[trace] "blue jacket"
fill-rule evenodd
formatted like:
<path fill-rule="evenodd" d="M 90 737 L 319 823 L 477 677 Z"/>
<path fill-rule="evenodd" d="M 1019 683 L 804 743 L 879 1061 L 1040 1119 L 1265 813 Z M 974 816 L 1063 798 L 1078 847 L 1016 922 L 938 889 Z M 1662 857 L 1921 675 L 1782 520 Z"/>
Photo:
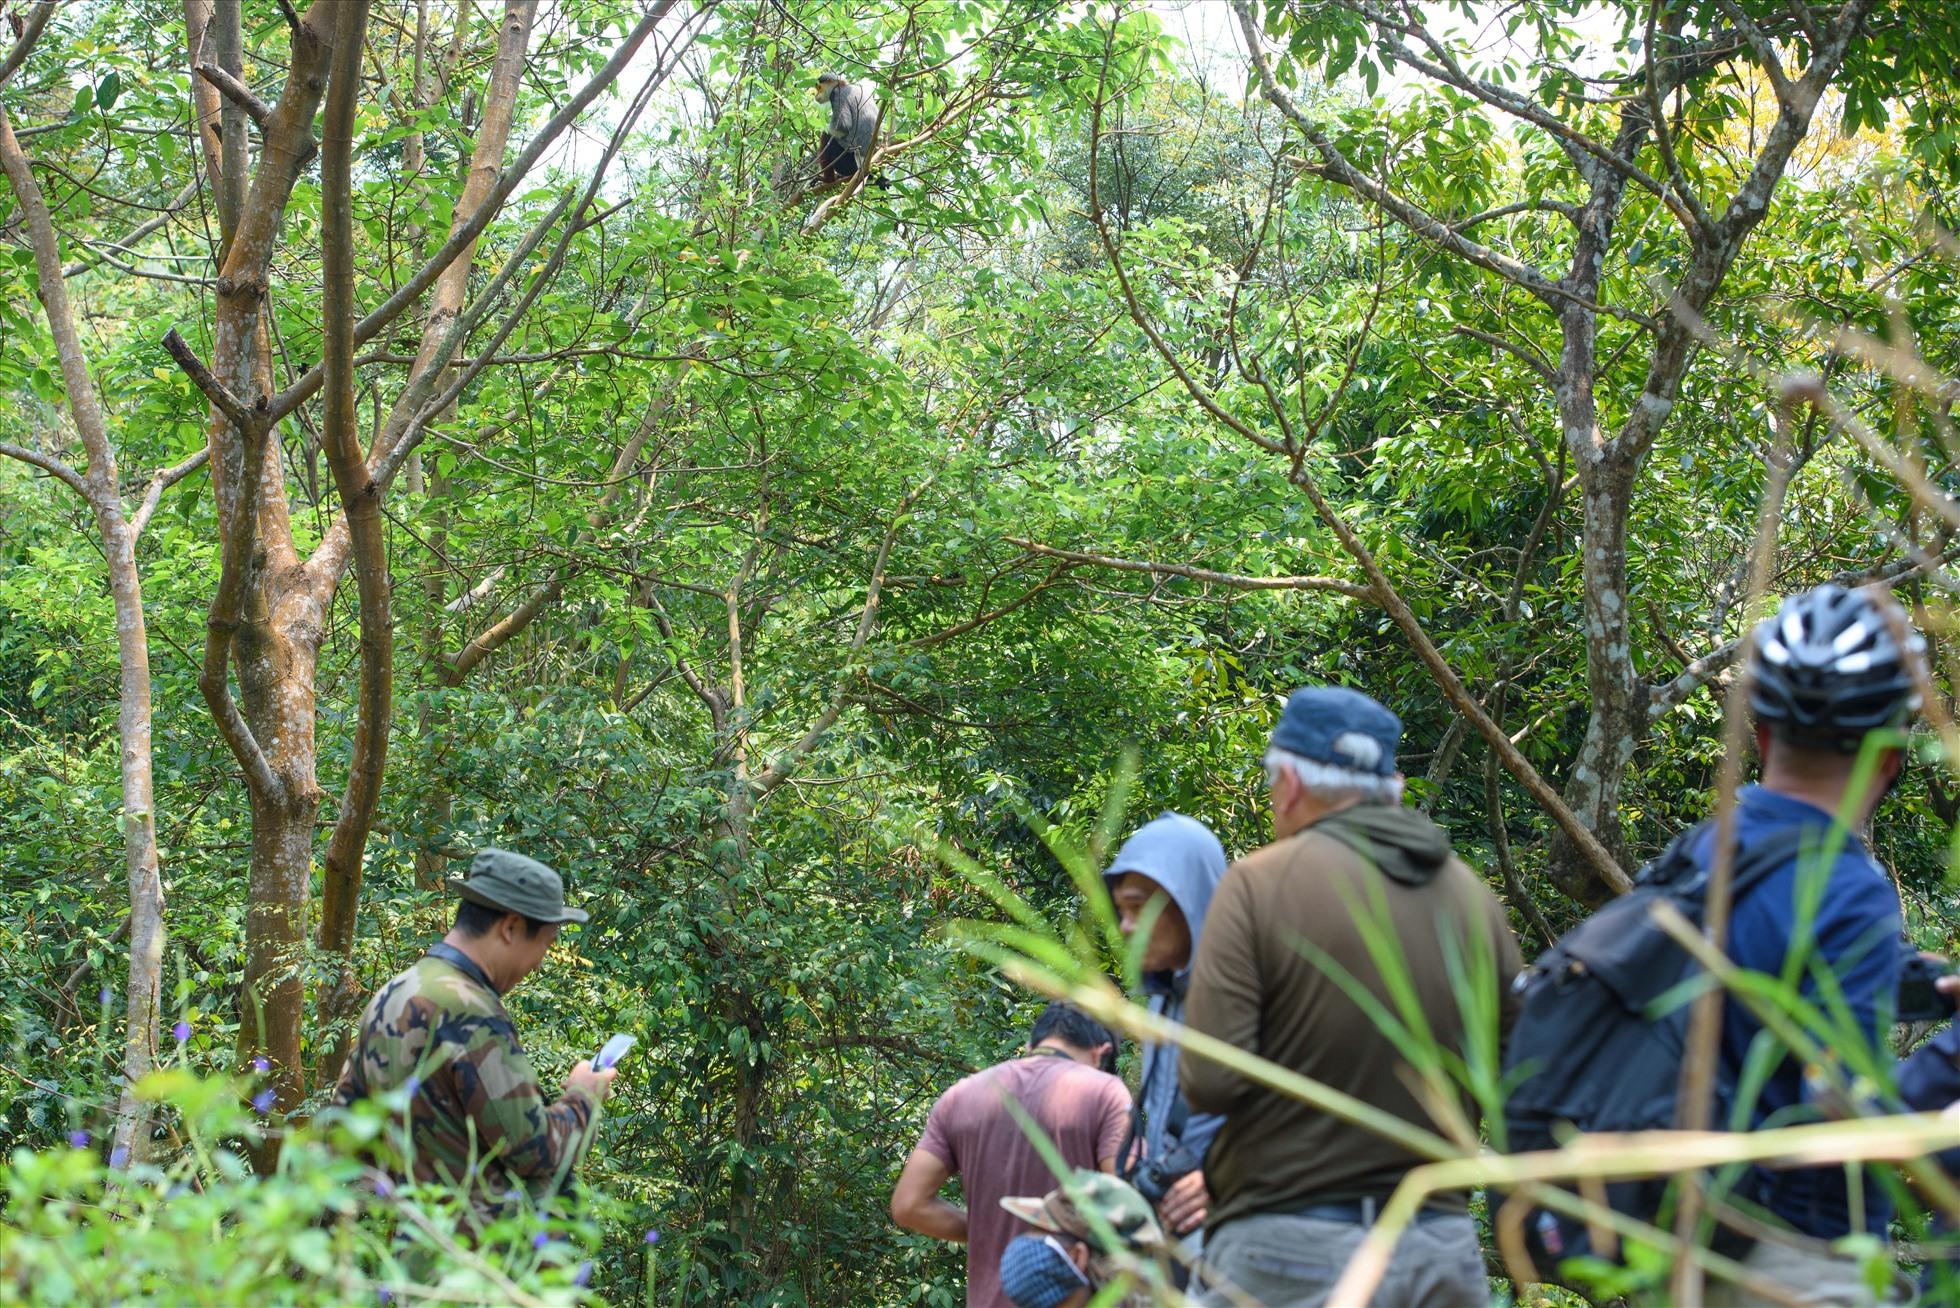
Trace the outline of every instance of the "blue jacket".
<path fill-rule="evenodd" d="M 1179 814 L 1165 813 L 1137 830 L 1119 850 L 1103 877 L 1111 890 L 1124 873 L 1137 872 L 1156 882 L 1185 916 L 1195 953 L 1213 892 L 1226 871 L 1226 858 L 1220 841 L 1204 824 Z M 1224 1122 L 1222 1115 L 1190 1115 L 1178 1089 L 1178 1047 L 1151 1043 L 1144 1045 L 1140 1090 L 1137 1099 L 1147 1157 L 1157 1157 L 1182 1143 L 1201 1156 Z M 1149 1011 L 1182 1022 L 1190 964 L 1178 971 L 1146 974 L 1143 980 Z M 1172 1133 L 1172 1124 L 1183 1117 L 1181 1132 Z"/>
<path fill-rule="evenodd" d="M 1829 1013 L 1814 975 L 1819 967 L 1833 975 L 1856 1025 L 1873 1049 L 1883 1050 L 1904 956 L 1900 904 L 1893 884 L 1856 835 L 1848 833 L 1821 886 L 1810 883 L 1818 874 L 1800 857 L 1756 883 L 1735 903 L 1728 933 L 1728 954 L 1741 967 L 1776 976 L 1794 953 L 1802 966 L 1801 994 Z M 1851 1234 L 1851 1205 L 1843 1167 L 1773 1171 L 1757 1170 L 1746 1180 L 1743 1191 L 1802 1233 L 1826 1239 Z M 1749 1110 L 1751 1129 L 1819 1120 L 1824 1114 L 1812 1104 L 1799 1061 L 1779 1047 L 1776 1061 Z M 1740 848 L 1790 824 L 1828 827 L 1832 817 L 1811 804 L 1752 785 L 1738 794 L 1736 836 Z M 1733 998 L 1726 1007 L 1722 1044 L 1724 1084 L 1739 1085 L 1749 1049 L 1763 1031 L 1759 1023 Z M 1883 1234 L 1893 1209 L 1885 1189 L 1868 1177 L 1862 1183 L 1866 1230 Z M 1705 866 L 1712 850 L 1712 829 L 1695 854 Z M 1807 929 L 1800 929 L 1804 903 L 1815 896 Z"/>

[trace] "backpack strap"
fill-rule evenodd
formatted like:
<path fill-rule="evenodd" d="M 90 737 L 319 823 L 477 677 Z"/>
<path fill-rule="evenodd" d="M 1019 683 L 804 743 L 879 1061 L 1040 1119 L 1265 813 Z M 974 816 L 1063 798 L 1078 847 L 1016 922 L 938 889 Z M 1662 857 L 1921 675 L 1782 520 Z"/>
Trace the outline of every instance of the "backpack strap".
<path fill-rule="evenodd" d="M 1801 855 L 1808 843 L 1821 844 L 1830 831 L 1829 823 L 1805 823 L 1785 826 L 1737 850 L 1731 874 L 1730 891 L 1732 903 L 1751 887 Z M 1707 849 L 1712 855 L 1716 822 L 1710 817 L 1678 834 L 1639 874 L 1635 884 L 1669 885 L 1686 872 L 1706 872 L 1713 862 L 1697 854 L 1705 833 L 1711 843 Z"/>
<path fill-rule="evenodd" d="M 1731 903 L 1737 902 L 1745 892 L 1803 854 L 1807 845 L 1820 845 L 1830 832 L 1830 824 L 1801 823 L 1784 826 L 1745 847 L 1737 849 L 1731 877 L 1730 895 Z"/>
<path fill-rule="evenodd" d="M 1634 879 L 1636 885 L 1672 885 L 1685 874 L 1691 874 L 1701 870 L 1695 856 L 1695 850 L 1703 831 L 1712 828 L 1712 819 L 1705 820 L 1677 834 L 1659 853 L 1640 868 Z"/>

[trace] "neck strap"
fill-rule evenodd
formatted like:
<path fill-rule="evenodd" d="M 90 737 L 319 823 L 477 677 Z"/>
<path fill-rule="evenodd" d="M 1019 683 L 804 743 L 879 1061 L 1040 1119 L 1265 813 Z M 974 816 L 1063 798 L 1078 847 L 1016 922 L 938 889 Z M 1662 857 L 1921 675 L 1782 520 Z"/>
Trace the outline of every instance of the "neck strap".
<path fill-rule="evenodd" d="M 441 960 L 456 968 L 466 976 L 490 990 L 493 995 L 501 996 L 501 992 L 482 967 L 466 953 L 445 941 L 438 941 L 427 949 L 427 956 Z"/>

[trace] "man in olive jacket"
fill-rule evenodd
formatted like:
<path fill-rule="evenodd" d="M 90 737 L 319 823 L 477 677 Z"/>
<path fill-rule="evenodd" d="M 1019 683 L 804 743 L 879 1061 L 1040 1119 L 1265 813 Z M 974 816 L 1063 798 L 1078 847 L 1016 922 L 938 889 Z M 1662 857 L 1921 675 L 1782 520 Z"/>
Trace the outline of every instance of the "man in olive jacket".
<path fill-rule="evenodd" d="M 1363 986 L 1410 1027 L 1367 944 L 1368 924 L 1405 974 L 1421 1021 L 1444 1047 L 1462 1052 L 1475 1014 L 1500 1014 L 1497 1031 L 1480 1032 L 1490 1058 L 1515 1013 L 1509 987 L 1522 962 L 1503 909 L 1478 875 L 1452 855 L 1446 834 L 1421 813 L 1403 807 L 1395 757 L 1401 721 L 1373 699 L 1348 689 L 1315 687 L 1298 691 L 1288 700 L 1266 758 L 1276 840 L 1231 867 L 1214 895 L 1194 964 L 1186 1011 L 1188 1025 L 1432 1131 L 1441 1131 L 1419 1097 L 1415 1070 L 1342 984 Z M 1322 1305 L 1386 1199 L 1419 1158 L 1385 1139 L 1254 1083 L 1207 1059 L 1187 1055 L 1181 1085 L 1193 1111 L 1226 1116 L 1204 1168 L 1212 1201 L 1206 1230 L 1202 1304 L 1230 1304 L 1230 1287 L 1274 1307 Z M 1372 1303 L 1381 1308 L 1484 1308 L 1489 1292 L 1465 1194 L 1437 1195 L 1401 1239 Z M 1474 1124 L 1477 1110 L 1464 1095 L 1464 1116 Z"/>
<path fill-rule="evenodd" d="M 458 1186 L 470 1202 L 472 1226 L 502 1212 L 521 1190 L 540 1200 L 555 1192 L 583 1156 L 595 1132 L 601 1104 L 609 1095 L 615 1069 L 593 1070 L 589 1059 L 573 1065 L 558 1100 L 546 1101 L 502 998 L 542 964 L 563 923 L 588 921 L 587 912 L 564 904 L 562 878 L 544 863 L 507 851 L 486 848 L 475 855 L 468 878 L 450 882 L 460 901 L 453 929 L 415 964 L 382 987 L 367 1004 L 331 1102 L 339 1108 L 407 1086 L 410 1156 L 389 1169 L 418 1181 Z"/>

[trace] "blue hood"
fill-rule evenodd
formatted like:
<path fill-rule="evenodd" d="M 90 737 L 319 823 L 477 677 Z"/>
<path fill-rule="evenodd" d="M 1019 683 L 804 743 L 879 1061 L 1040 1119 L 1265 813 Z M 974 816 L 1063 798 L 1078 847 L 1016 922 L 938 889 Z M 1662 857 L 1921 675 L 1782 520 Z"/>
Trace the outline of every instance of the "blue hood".
<path fill-rule="evenodd" d="M 1191 818 L 1168 811 L 1137 830 L 1119 849 L 1103 876 L 1110 891 L 1124 873 L 1135 872 L 1148 877 L 1162 887 L 1186 918 L 1195 951 L 1214 891 L 1226 871 L 1227 861 L 1221 842 L 1205 825 Z M 1178 983 L 1189 974 L 1189 962 L 1178 974 L 1156 973 L 1144 977 L 1146 989 L 1162 993 L 1182 989 Z"/>

